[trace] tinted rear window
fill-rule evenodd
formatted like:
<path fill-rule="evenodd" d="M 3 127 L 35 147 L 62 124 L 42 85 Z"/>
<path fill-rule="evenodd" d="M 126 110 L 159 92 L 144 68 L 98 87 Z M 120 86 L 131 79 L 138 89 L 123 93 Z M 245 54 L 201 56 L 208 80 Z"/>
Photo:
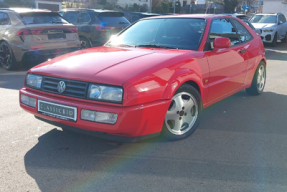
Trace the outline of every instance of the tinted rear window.
<path fill-rule="evenodd" d="M 100 20 L 103 25 L 110 26 L 125 26 L 130 25 L 130 22 L 125 18 L 123 13 L 119 12 L 105 12 L 98 15 L 98 19 Z"/>
<path fill-rule="evenodd" d="M 50 12 L 30 12 L 28 13 L 21 13 L 19 14 L 25 24 L 42 24 L 55 23 L 53 24 L 60 23 L 67 23 L 58 13 Z"/>

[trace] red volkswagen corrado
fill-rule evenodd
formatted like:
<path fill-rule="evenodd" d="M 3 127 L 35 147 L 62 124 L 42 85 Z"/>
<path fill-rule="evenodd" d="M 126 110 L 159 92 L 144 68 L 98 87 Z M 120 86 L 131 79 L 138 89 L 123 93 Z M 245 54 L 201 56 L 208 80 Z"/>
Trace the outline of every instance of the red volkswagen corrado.
<path fill-rule="evenodd" d="M 20 89 L 20 104 L 23 109 L 35 115 L 36 118 L 61 127 L 122 141 L 133 141 L 162 133 L 167 139 L 176 140 L 186 138 L 194 132 L 198 126 L 203 109 L 245 88 L 250 95 L 258 95 L 262 93 L 265 85 L 266 75 L 266 64 L 265 53 L 261 38 L 243 22 L 233 17 L 216 15 L 173 15 L 143 19 L 126 28 L 102 47 L 92 48 L 79 51 L 64 55 L 41 64 L 29 70 L 26 76 L 24 88 Z"/>

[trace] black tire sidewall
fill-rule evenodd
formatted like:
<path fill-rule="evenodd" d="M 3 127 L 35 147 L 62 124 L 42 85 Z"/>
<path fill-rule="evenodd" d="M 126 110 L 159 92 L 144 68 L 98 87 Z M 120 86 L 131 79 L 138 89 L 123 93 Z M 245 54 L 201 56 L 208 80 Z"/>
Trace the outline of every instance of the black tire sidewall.
<path fill-rule="evenodd" d="M 81 45 L 81 49 L 84 49 L 92 47 L 91 46 L 91 45 L 89 41 L 86 37 L 80 37 L 80 40 L 81 42 L 84 41 L 86 42 L 86 46 L 87 44 L 88 46 L 84 48 L 82 46 L 82 42 Z"/>
<path fill-rule="evenodd" d="M 277 44 L 277 40 L 278 40 L 277 36 L 277 32 L 276 32 L 273 39 L 272 46 L 276 46 Z"/>
<path fill-rule="evenodd" d="M 9 70 L 13 70 L 17 68 L 16 63 L 16 62 L 13 51 L 10 46 L 6 41 L 3 41 L 0 45 L 0 47 L 4 45 L 6 45 L 10 50 L 12 59 L 12 63 L 10 67 L 8 67 L 8 68 L 1 64 L 0 64 L 4 69 Z"/>
<path fill-rule="evenodd" d="M 285 36 L 281 41 L 281 42 L 286 43 L 287 43 L 287 31 L 285 35 Z"/>
<path fill-rule="evenodd" d="M 176 135 L 170 132 L 165 125 L 165 122 L 163 123 L 162 134 L 165 139 L 170 140 L 180 140 L 190 136 L 197 128 L 199 124 L 201 119 L 201 115 L 203 107 L 202 106 L 202 102 L 201 97 L 198 91 L 192 86 L 188 84 L 182 84 L 177 90 L 174 95 L 179 94 L 177 93 L 185 92 L 189 93 L 196 99 L 198 106 L 198 116 L 192 128 L 187 132 L 182 135 Z"/>

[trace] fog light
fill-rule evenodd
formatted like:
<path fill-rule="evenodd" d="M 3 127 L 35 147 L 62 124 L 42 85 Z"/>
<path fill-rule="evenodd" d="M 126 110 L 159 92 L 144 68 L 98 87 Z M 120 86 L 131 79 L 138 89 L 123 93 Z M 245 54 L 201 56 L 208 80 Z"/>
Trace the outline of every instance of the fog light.
<path fill-rule="evenodd" d="M 94 111 L 90 110 L 82 109 L 81 114 L 81 119 L 91 121 L 102 123 L 113 124 L 115 124 L 117 120 L 118 115 L 114 113 L 102 112 Z"/>
<path fill-rule="evenodd" d="M 81 119 L 85 120 L 94 121 L 95 121 L 95 116 L 96 114 L 95 113 L 97 112 L 93 111 L 87 110 L 82 109 L 81 114 Z"/>
<path fill-rule="evenodd" d="M 97 111 L 95 121 L 98 122 L 111 124 L 115 124 L 117 120 L 117 117 L 118 115 L 114 113 L 98 112 Z"/>
<path fill-rule="evenodd" d="M 25 104 L 26 105 L 30 106 L 34 108 L 36 107 L 36 99 L 25 95 L 21 94 L 21 103 Z"/>

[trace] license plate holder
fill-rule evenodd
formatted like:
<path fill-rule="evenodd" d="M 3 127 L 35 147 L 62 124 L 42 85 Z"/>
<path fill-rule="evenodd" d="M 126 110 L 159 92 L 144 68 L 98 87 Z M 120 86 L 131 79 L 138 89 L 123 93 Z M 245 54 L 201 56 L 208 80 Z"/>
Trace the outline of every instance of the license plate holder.
<path fill-rule="evenodd" d="M 59 104 L 57 103 L 40 100 L 38 100 L 38 113 L 39 113 L 52 117 L 69 121 L 77 122 L 77 107 L 70 106 Z"/>
<path fill-rule="evenodd" d="M 66 39 L 66 35 L 64 34 L 48 34 L 48 38 L 49 40 L 54 39 Z"/>

